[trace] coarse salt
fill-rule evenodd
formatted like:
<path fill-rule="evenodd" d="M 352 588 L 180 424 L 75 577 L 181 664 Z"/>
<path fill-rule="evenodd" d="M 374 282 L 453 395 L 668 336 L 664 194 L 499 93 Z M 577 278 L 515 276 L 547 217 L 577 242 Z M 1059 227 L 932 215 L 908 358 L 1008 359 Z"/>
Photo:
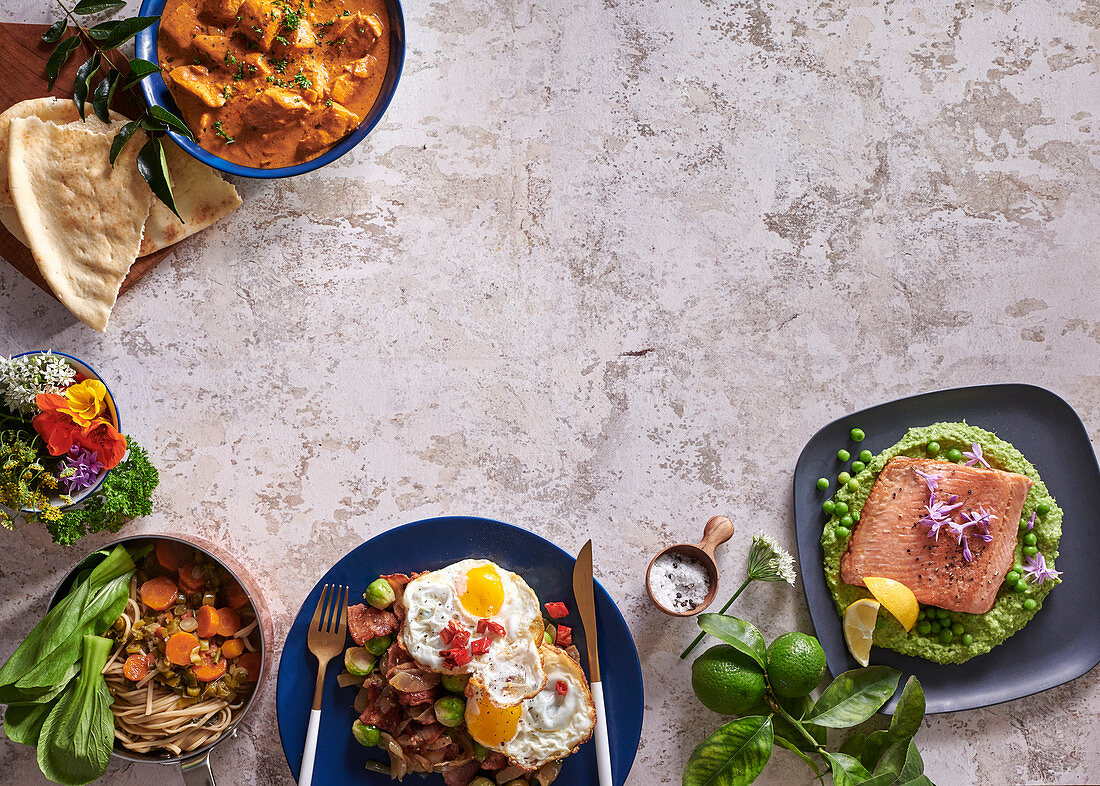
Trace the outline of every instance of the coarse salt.
<path fill-rule="evenodd" d="M 650 574 L 650 588 L 654 598 L 659 604 L 667 609 L 678 612 L 685 612 L 693 610 L 705 600 L 710 591 L 710 582 L 708 573 L 704 565 L 694 557 L 678 551 L 672 551 L 660 555 L 653 564 Z"/>

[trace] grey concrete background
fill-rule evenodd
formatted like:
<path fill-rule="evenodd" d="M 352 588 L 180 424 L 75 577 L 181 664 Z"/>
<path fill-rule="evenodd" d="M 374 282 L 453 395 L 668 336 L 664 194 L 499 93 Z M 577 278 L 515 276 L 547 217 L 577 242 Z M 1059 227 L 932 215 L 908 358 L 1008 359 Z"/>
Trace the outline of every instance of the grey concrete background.
<path fill-rule="evenodd" d="M 695 631 L 650 609 L 641 584 L 648 556 L 669 542 L 695 539 L 712 512 L 729 512 L 740 531 L 720 553 L 724 597 L 740 580 L 751 531 L 762 528 L 794 551 L 790 482 L 797 453 L 819 425 L 854 409 L 924 390 L 978 382 L 1021 381 L 1045 385 L 1069 400 L 1094 435 L 1100 427 L 1100 305 L 1097 294 L 1100 188 L 1100 8 L 1094 0 L 1002 2 L 803 2 L 455 0 L 407 5 L 409 57 L 397 99 L 370 140 L 326 170 L 292 180 L 238 183 L 246 204 L 230 218 L 192 240 L 120 301 L 106 337 L 90 331 L 6 266 L 0 265 L 0 353 L 51 347 L 85 358 L 114 382 L 128 433 L 147 446 L 162 471 L 158 513 L 126 530 L 193 532 L 224 543 L 263 581 L 279 634 L 285 631 L 309 587 L 342 553 L 394 524 L 441 514 L 477 513 L 518 523 L 574 551 L 593 534 L 598 572 L 632 626 L 645 669 L 647 715 L 630 786 L 677 783 L 689 751 L 721 720 L 698 706 L 677 653 Z M 1100 782 L 1100 671 L 1066 686 L 998 707 L 930 718 L 917 739 L 937 784 Z M 53 547 L 42 531 L 26 528 L 2 534 L 0 656 L 7 656 L 41 612 L 59 574 L 99 540 L 69 550 Z M 253 722 L 214 756 L 227 783 L 290 783 L 278 740 L 271 683 Z M 772 636 L 811 626 L 800 588 L 757 584 L 735 607 Z M 0 763 L 6 782 L 36 783 L 31 751 L 3 742 Z M 760 783 L 809 783 L 808 770 L 788 753 L 778 751 Z M 48 21 L 45 3 L 5 0 L 0 20 Z M 133 785 L 176 775 L 112 764 L 106 782 Z"/>

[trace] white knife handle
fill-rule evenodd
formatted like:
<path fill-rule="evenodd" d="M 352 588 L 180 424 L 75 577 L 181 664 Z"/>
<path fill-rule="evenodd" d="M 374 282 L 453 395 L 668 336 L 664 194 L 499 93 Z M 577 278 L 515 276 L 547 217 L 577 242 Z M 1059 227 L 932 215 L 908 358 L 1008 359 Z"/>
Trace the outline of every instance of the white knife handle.
<path fill-rule="evenodd" d="M 321 710 L 311 710 L 307 732 L 298 786 L 310 786 L 312 779 L 315 755 L 317 744 Z"/>
<path fill-rule="evenodd" d="M 590 684 L 591 691 L 596 709 L 597 719 L 594 734 L 595 738 L 596 754 L 600 786 L 613 786 L 613 782 L 604 697 L 602 682 L 597 681 Z"/>

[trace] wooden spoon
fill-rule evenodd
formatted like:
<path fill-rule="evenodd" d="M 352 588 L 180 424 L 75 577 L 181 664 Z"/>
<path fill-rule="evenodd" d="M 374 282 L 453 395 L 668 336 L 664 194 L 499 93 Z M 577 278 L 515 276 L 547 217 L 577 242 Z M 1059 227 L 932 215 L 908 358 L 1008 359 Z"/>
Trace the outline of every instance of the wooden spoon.
<path fill-rule="evenodd" d="M 701 613 L 714 601 L 719 584 L 719 576 L 714 554 L 716 548 L 730 539 L 734 533 L 734 524 L 727 516 L 718 515 L 709 519 L 705 527 L 702 540 L 697 544 L 677 544 L 669 547 L 657 554 L 651 561 L 647 570 L 646 586 L 650 599 L 658 609 L 670 615 L 680 617 L 689 617 Z M 671 553 L 678 553 L 698 561 L 703 565 L 708 577 L 708 591 L 703 601 L 692 609 L 684 611 L 676 611 L 661 604 L 654 595 L 651 584 L 651 575 L 654 563 L 662 556 Z"/>

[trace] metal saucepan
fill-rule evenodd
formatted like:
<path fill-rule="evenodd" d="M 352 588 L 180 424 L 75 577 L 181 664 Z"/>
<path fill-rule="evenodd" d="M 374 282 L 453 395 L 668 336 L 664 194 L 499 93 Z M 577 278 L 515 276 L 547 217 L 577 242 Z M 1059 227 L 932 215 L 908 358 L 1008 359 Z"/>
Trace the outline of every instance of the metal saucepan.
<path fill-rule="evenodd" d="M 198 749 L 177 756 L 154 754 L 142 754 L 128 751 L 116 745 L 111 755 L 131 762 L 178 765 L 187 786 L 216 786 L 209 759 L 212 749 L 236 734 L 237 729 L 256 701 L 266 678 L 271 672 L 273 641 L 273 630 L 270 615 L 254 583 L 240 564 L 217 546 L 195 536 L 181 537 L 170 535 L 153 534 L 121 538 L 95 550 L 110 549 L 118 545 L 140 545 L 148 541 L 171 540 L 195 548 L 222 566 L 244 589 L 255 611 L 260 635 L 261 673 L 246 703 L 231 726 L 217 739 Z M 50 608 L 67 594 L 86 556 L 68 572 L 51 599 Z"/>

